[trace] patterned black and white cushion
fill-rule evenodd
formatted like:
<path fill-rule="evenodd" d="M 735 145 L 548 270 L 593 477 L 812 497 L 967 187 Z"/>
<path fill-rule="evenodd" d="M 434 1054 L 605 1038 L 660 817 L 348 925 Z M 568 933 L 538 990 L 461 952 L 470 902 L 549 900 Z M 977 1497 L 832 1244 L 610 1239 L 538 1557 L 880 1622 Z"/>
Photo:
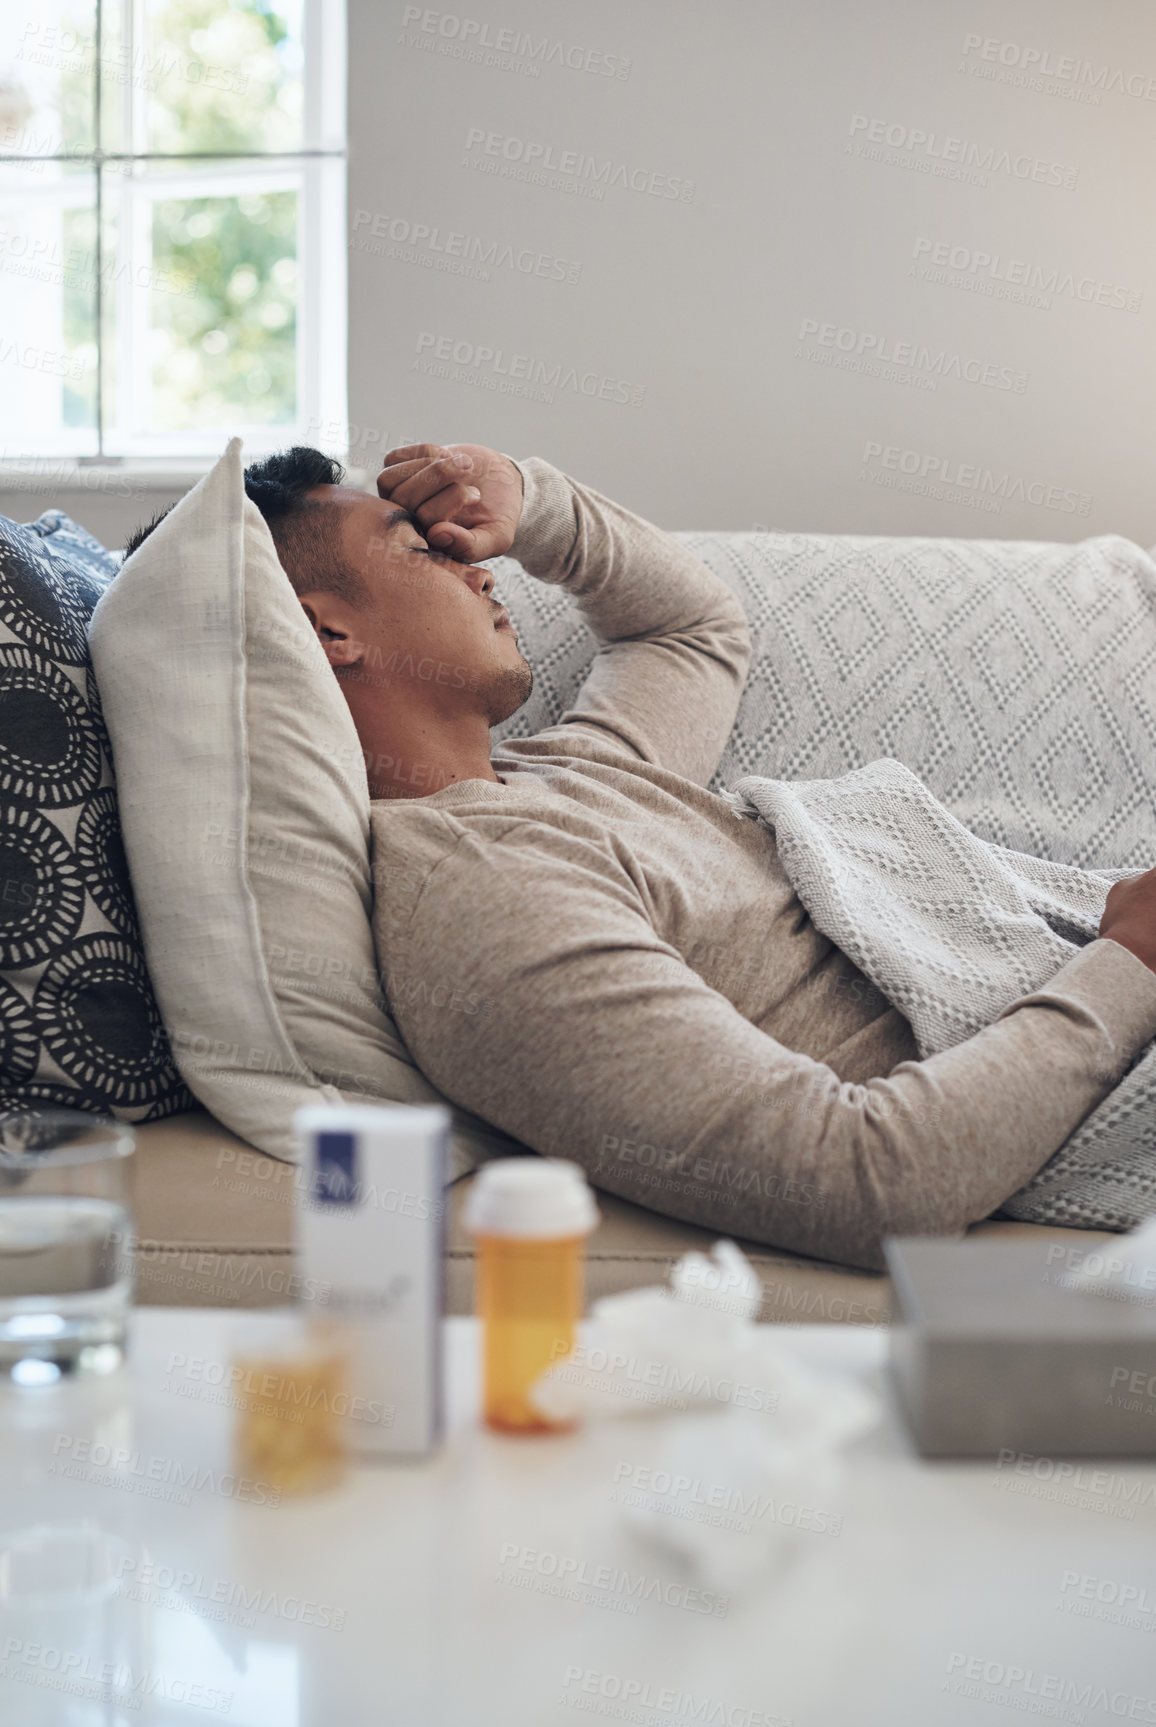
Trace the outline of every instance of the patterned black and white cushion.
<path fill-rule="evenodd" d="M 0 516 L 0 1111 L 69 1107 L 141 1122 L 194 1106 L 176 1072 L 149 982 L 121 837 L 110 755 L 87 645 L 88 616 L 121 560 L 57 510 L 24 527 Z"/>

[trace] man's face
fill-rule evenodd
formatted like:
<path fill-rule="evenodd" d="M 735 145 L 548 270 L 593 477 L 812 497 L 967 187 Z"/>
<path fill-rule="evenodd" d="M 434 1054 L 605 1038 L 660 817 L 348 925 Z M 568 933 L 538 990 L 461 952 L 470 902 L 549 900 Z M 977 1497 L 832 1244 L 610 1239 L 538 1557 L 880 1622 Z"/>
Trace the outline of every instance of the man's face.
<path fill-rule="evenodd" d="M 507 614 L 493 594 L 494 575 L 486 565 L 464 563 L 430 548 L 411 515 L 390 502 L 343 486 L 320 486 L 310 496 L 337 506 L 340 555 L 347 566 L 361 576 L 370 598 L 356 609 L 330 595 L 300 596 L 308 611 L 317 611 L 317 627 L 356 718 L 359 708 L 381 705 L 373 697 L 387 691 L 409 691 L 413 696 L 434 696 L 441 710 L 480 709 L 491 727 L 513 714 L 528 699 L 534 679 Z M 334 652 L 333 635 L 342 633 L 357 651 Z"/>

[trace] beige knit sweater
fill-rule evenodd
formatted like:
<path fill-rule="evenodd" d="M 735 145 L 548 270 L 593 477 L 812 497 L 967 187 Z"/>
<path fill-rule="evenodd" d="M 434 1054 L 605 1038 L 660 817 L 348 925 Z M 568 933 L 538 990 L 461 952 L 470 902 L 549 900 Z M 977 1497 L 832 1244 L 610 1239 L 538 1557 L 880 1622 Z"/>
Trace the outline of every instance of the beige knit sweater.
<path fill-rule="evenodd" d="M 603 1190 L 728 1234 L 875 1269 L 885 1234 L 949 1233 L 991 1213 L 1047 1160 L 1156 1034 L 1156 974 L 1114 941 L 1093 941 L 1038 990 L 966 1043 L 920 1063 L 908 1022 L 814 926 L 784 876 L 772 836 L 705 789 L 730 732 L 751 653 L 743 610 L 721 579 L 664 532 L 543 461 L 519 461 L 526 497 L 512 553 L 535 578 L 566 586 L 601 645 L 583 687 L 558 724 L 492 752 L 501 783 L 465 780 L 420 798 L 373 803 L 376 943 L 391 1007 L 417 1064 L 445 1094 L 543 1153 L 577 1160 Z"/>

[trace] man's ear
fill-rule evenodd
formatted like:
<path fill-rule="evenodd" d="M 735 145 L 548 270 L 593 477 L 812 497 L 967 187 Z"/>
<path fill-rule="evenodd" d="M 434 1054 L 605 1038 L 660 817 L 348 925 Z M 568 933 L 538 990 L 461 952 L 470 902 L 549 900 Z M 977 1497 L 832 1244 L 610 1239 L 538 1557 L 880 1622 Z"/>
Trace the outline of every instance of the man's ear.
<path fill-rule="evenodd" d="M 300 603 L 334 670 L 350 668 L 360 663 L 365 655 L 365 644 L 357 639 L 347 607 L 332 594 L 323 593 L 300 596 Z"/>

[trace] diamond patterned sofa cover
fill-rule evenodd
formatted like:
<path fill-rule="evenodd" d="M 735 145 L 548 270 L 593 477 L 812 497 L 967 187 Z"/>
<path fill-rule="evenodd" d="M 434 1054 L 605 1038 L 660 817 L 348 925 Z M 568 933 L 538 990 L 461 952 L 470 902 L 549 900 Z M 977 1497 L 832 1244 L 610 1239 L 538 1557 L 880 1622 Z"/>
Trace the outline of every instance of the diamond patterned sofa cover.
<path fill-rule="evenodd" d="M 1156 653 L 1156 567 L 1148 553 L 1115 535 L 1066 544 L 748 533 L 678 534 L 744 599 L 755 640 L 754 662 L 729 744 L 712 783 L 716 789 L 750 771 L 795 778 L 829 777 L 886 754 L 903 760 L 976 832 L 1001 844 L 1088 865 L 1147 867 L 1153 860 L 1156 725 L 1145 695 Z M 296 1280 L 290 1240 L 297 1171 L 251 1149 L 200 1110 L 139 1126 L 140 1299 L 171 1304 L 277 1305 L 292 1296 Z M 563 597 L 504 559 L 494 560 L 498 587 L 536 672 L 534 695 L 496 736 L 527 735 L 563 713 L 596 649 L 591 634 Z M 764 1287 L 763 1319 L 885 1324 L 889 1305 L 886 1279 L 752 1246 Z M 660 1280 L 677 1255 L 709 1239 L 705 1233 L 602 1195 L 603 1224 L 590 1243 L 590 1296 Z M 451 1312 L 470 1307 L 470 1247 L 457 1222 L 468 1177 L 449 1195 L 448 1286 Z M 1104 1237 L 1056 1228 L 1056 1263 L 1091 1251 Z M 1041 1234 L 1031 1226 L 988 1222 L 978 1230 Z"/>
<path fill-rule="evenodd" d="M 800 780 L 831 778 L 886 755 L 901 760 L 969 829 L 1002 846 L 1092 868 L 1150 867 L 1156 859 L 1156 565 L 1152 553 L 1117 535 L 1073 543 L 719 532 L 675 534 L 739 594 L 755 638 L 752 665 L 726 749 L 710 784 L 717 791 L 746 773 Z M 593 654 L 593 638 L 558 589 L 534 582 L 509 560 L 493 560 L 497 590 L 516 618 L 523 648 L 536 671 L 531 701 L 495 732 L 498 738 L 530 735 L 564 711 Z"/>

